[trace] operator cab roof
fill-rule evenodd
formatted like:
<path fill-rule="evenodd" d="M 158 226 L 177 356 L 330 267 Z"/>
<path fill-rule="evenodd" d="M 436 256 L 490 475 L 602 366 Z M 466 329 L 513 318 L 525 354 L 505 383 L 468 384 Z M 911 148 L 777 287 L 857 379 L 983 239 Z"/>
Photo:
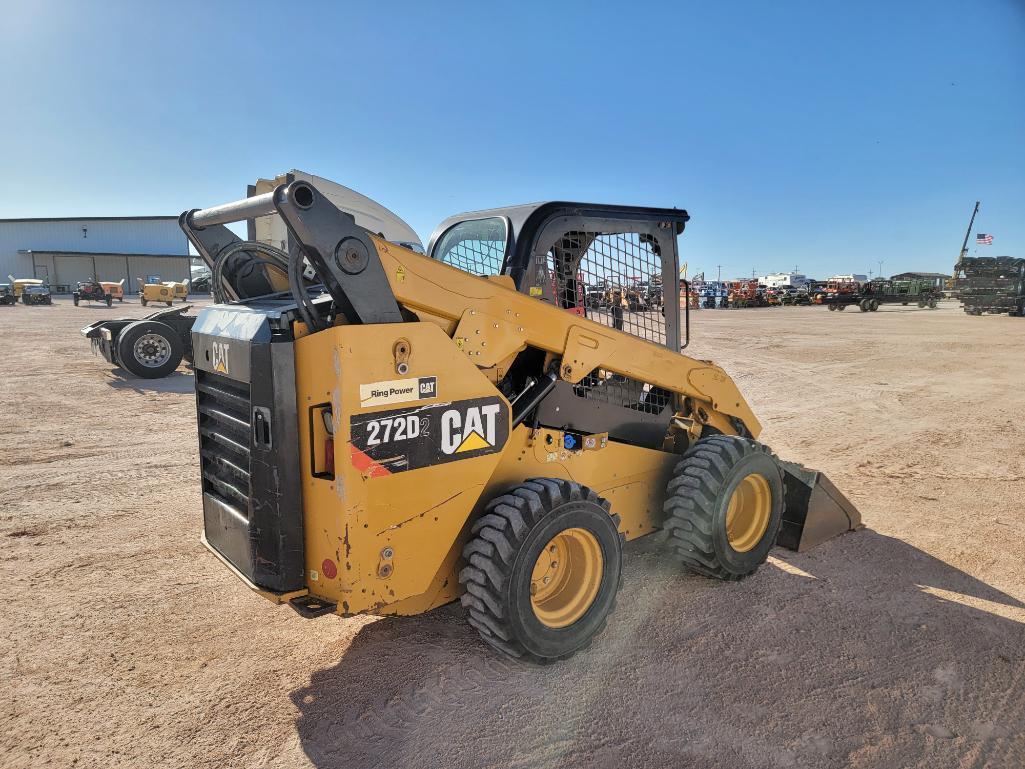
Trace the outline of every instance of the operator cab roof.
<path fill-rule="evenodd" d="M 440 223 L 431 236 L 427 251 L 428 255 L 436 258 L 435 248 L 444 234 L 453 227 L 463 222 L 494 218 L 505 220 L 507 228 L 507 254 L 518 256 L 533 243 L 534 239 L 548 221 L 560 216 L 591 219 L 626 220 L 673 223 L 676 235 L 683 232 L 686 223 L 690 218 L 686 210 L 673 208 L 660 208 L 601 204 L 561 201 L 548 201 L 462 213 L 449 217 Z M 513 262 L 521 262 L 517 257 Z"/>

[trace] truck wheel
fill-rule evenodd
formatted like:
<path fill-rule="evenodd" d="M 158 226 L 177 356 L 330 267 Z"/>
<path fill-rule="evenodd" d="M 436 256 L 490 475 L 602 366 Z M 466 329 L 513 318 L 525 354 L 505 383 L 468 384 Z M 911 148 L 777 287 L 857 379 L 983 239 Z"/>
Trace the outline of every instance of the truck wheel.
<path fill-rule="evenodd" d="M 131 373 L 141 378 L 154 379 L 166 376 L 176 369 L 183 359 L 184 347 L 183 342 L 175 330 L 167 324 L 150 320 L 140 320 L 126 326 L 119 336 L 117 343 L 117 354 L 120 364 Z"/>
<path fill-rule="evenodd" d="M 73 296 L 73 302 L 74 306 L 79 306 L 80 300 L 80 296 L 78 293 L 74 293 Z"/>
<path fill-rule="evenodd" d="M 118 296 L 117 298 L 120 303 L 123 303 L 124 299 L 122 294 L 121 296 Z"/>
<path fill-rule="evenodd" d="M 614 606 L 621 579 L 623 539 L 618 530 L 619 517 L 610 513 L 610 504 L 585 486 L 559 479 L 534 478 L 491 501 L 471 529 L 472 536 L 462 552 L 467 564 L 458 575 L 465 592 L 461 599 L 470 623 L 489 645 L 512 657 L 540 664 L 562 660 L 581 650 L 602 630 Z"/>
<path fill-rule="evenodd" d="M 864 299 L 859 302 L 859 308 L 861 312 L 869 312 L 869 299 Z"/>
<path fill-rule="evenodd" d="M 725 580 L 738 580 L 754 572 L 765 561 L 779 531 L 784 505 L 784 491 L 782 473 L 776 460 L 766 446 L 751 440 L 734 436 L 718 435 L 696 441 L 677 465 L 668 486 L 664 510 L 667 516 L 664 524 L 669 536 L 668 541 L 676 556 L 687 568 L 700 574 Z"/>
<path fill-rule="evenodd" d="M 923 309 L 921 308 L 925 308 L 926 304 L 927 303 L 923 300 L 919 300 L 917 303 L 918 308 Z"/>
<path fill-rule="evenodd" d="M 876 299 L 869 299 L 869 310 L 873 312 L 877 311 L 880 305 L 879 301 Z"/>
<path fill-rule="evenodd" d="M 837 310 L 839 311 L 843 311 L 846 309 L 847 305 L 841 304 L 837 306 Z"/>
<path fill-rule="evenodd" d="M 936 309 L 938 304 L 936 298 L 934 297 L 929 299 L 927 304 L 929 309 Z"/>
<path fill-rule="evenodd" d="M 148 301 L 144 296 L 140 298 L 142 306 L 147 306 L 148 302 Z"/>
<path fill-rule="evenodd" d="M 105 301 L 107 306 L 110 307 L 112 306 L 112 297 L 110 294 L 106 294 L 105 297 Z"/>

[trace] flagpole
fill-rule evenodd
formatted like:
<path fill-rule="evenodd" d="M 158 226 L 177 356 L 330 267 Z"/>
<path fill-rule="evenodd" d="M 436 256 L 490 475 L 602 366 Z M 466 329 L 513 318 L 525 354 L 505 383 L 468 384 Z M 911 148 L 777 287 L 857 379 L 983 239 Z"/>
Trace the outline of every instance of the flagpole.
<path fill-rule="evenodd" d="M 967 245 L 974 222 L 980 206 L 980 202 L 977 200 L 965 236 L 959 258 L 958 263 L 966 256 L 968 250 Z M 956 275 L 958 267 L 955 264 L 954 272 Z"/>

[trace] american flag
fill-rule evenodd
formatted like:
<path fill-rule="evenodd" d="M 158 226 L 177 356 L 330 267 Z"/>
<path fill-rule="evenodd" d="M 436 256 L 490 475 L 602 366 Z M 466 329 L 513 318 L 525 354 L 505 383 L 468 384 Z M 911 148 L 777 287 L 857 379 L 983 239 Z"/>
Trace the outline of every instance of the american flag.
<path fill-rule="evenodd" d="M 993 236 L 990 234 L 977 233 L 977 245 L 992 245 L 993 241 Z"/>

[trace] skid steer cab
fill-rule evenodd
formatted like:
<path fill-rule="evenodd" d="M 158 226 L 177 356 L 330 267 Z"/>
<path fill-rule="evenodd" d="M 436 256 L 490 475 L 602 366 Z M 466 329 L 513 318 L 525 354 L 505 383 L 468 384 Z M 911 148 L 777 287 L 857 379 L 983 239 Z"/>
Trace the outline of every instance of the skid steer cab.
<path fill-rule="evenodd" d="M 461 599 L 468 621 L 491 647 L 515 658 L 541 663 L 564 658 L 586 647 L 607 623 L 620 584 L 624 541 L 666 530 L 666 557 L 693 572 L 724 581 L 753 575 L 776 543 L 800 550 L 859 525 L 858 513 L 820 474 L 779 460 L 757 440 L 761 427 L 733 381 L 719 366 L 680 354 L 687 341 L 686 307 L 681 306 L 677 241 L 689 217 L 681 210 L 554 202 L 477 212 L 449 218 L 438 227 L 424 256 L 364 229 L 305 180 L 242 201 L 182 214 L 179 224 L 209 267 L 224 301 L 200 312 L 193 329 L 205 545 L 250 588 L 309 617 L 330 613 L 412 615 Z M 270 215 L 279 216 L 288 228 L 287 250 L 237 237 L 224 224 Z"/>

